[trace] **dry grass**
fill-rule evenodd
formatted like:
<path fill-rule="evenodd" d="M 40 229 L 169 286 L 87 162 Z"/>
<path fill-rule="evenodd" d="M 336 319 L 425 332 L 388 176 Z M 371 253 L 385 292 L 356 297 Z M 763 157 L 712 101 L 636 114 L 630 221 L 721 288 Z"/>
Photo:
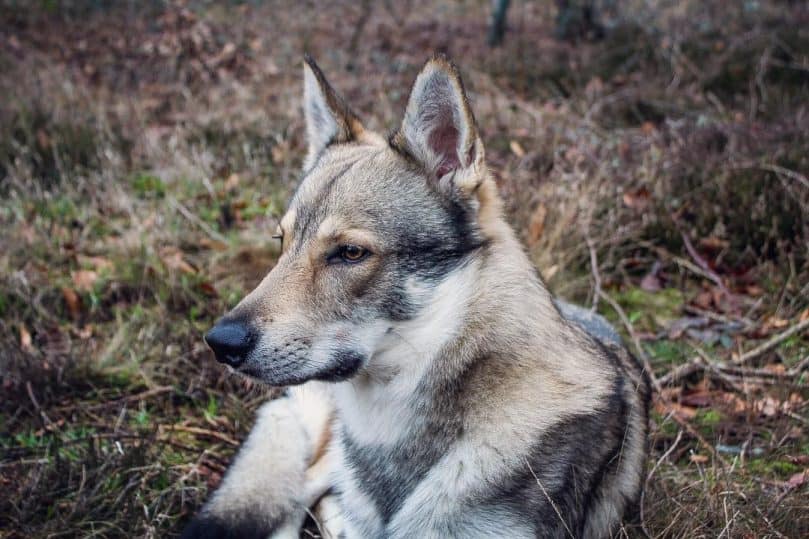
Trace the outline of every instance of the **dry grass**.
<path fill-rule="evenodd" d="M 0 537 L 172 536 L 218 482 L 265 392 L 224 374 L 201 343 L 201 333 L 270 269 L 276 253 L 269 237 L 297 178 L 303 146 L 299 109 L 301 52 L 308 49 L 373 129 L 388 130 L 399 120 L 409 85 L 426 56 L 443 50 L 460 62 L 511 218 L 552 288 L 561 295 L 597 307 L 627 332 L 664 384 L 656 400 L 643 525 L 651 537 L 801 537 L 809 534 L 807 400 L 808 333 L 801 331 L 739 366 L 732 360 L 809 316 L 809 55 L 809 9 L 797 2 L 724 3 L 627 1 L 603 15 L 608 33 L 602 42 L 563 43 L 554 39 L 552 2 L 514 2 L 504 46 L 489 50 L 484 42 L 487 3 L 391 2 L 375 5 L 359 32 L 360 3 L 187 4 L 148 3 L 117 8 L 91 1 L 22 6 L 0 1 L 0 379 Z"/>

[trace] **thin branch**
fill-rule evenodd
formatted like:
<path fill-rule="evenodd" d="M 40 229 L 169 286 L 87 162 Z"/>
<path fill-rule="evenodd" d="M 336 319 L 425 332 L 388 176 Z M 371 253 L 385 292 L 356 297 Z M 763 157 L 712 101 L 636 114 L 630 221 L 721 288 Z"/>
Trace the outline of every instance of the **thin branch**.
<path fill-rule="evenodd" d="M 731 166 L 735 169 L 759 169 L 775 173 L 775 174 L 784 176 L 799 183 L 805 188 L 809 189 L 809 179 L 804 175 L 800 173 L 775 164 L 767 163 L 762 164 L 752 163 L 742 163 Z"/>
<path fill-rule="evenodd" d="M 222 433 L 208 429 L 194 427 L 175 425 L 160 425 L 158 429 L 162 432 L 167 431 L 178 431 L 215 438 L 234 446 L 238 446 L 239 442 L 228 436 Z"/>
<path fill-rule="evenodd" d="M 25 385 L 29 398 L 33 405 L 36 410 L 41 416 L 46 425 L 50 426 L 54 424 L 53 423 L 43 409 L 34 395 L 32 385 L 29 380 Z"/>
<path fill-rule="evenodd" d="M 543 493 L 550 503 L 571 539 L 575 537 L 569 527 L 567 523 L 563 517 L 557 505 L 554 501 L 550 496 L 531 466 L 530 462 L 525 458 L 525 462 L 536 481 Z"/>
<path fill-rule="evenodd" d="M 730 293 L 723 282 L 720 276 L 713 271 L 707 262 L 696 250 L 685 232 L 679 231 L 687 251 L 707 276 L 726 294 L 730 295 Z"/>
<path fill-rule="evenodd" d="M 729 292 L 728 291 L 721 279 L 714 271 L 712 271 L 705 261 L 696 251 L 690 241 L 684 233 L 680 231 L 687 249 L 693 258 L 696 255 L 695 259 L 705 265 L 705 268 L 680 256 L 675 255 L 664 248 L 656 245 L 648 241 L 640 241 L 638 244 L 653 251 L 660 257 L 669 259 L 679 265 L 696 274 L 712 281 L 725 292 Z"/>
<path fill-rule="evenodd" d="M 663 386 L 667 386 L 700 371 L 704 370 L 705 366 L 701 357 L 695 356 L 686 363 L 680 365 L 660 378 L 659 383 Z"/>
<path fill-rule="evenodd" d="M 683 429 L 678 429 L 677 436 L 671 445 L 659 459 L 655 463 L 645 480 L 644 487 L 641 491 L 641 496 L 639 506 L 641 527 L 644 533 L 649 537 L 651 537 L 645 525 L 645 512 L 644 508 L 645 504 L 645 496 L 650 482 L 662 462 L 667 459 L 679 444 L 683 435 Z"/>
<path fill-rule="evenodd" d="M 196 225 L 212 238 L 214 240 L 221 243 L 227 244 L 228 242 L 227 238 L 218 232 L 216 231 L 194 214 L 174 197 L 169 197 L 168 200 L 170 205 L 179 211 L 187 220 Z"/>
<path fill-rule="evenodd" d="M 116 406 L 123 403 L 137 402 L 165 393 L 170 392 L 174 390 L 174 386 L 159 386 L 137 394 L 127 396 L 117 399 L 103 402 L 88 406 L 80 407 L 81 411 L 88 411 L 106 408 Z M 58 411 L 74 410 L 78 407 L 74 404 L 64 406 L 53 408 Z"/>
<path fill-rule="evenodd" d="M 771 338 L 761 345 L 733 359 L 732 363 L 736 365 L 740 365 L 758 357 L 771 350 L 790 337 L 808 328 L 809 328 L 809 318 L 794 325 L 785 331 Z"/>
<path fill-rule="evenodd" d="M 711 455 L 725 466 L 727 466 L 727 462 L 716 449 L 712 444 L 708 443 L 708 441 L 686 421 L 675 413 L 673 413 L 669 416 L 702 445 Z M 663 398 L 664 401 L 668 401 L 668 399 Z"/>
<path fill-rule="evenodd" d="M 796 376 L 802 373 L 802 371 L 809 367 L 809 355 L 805 356 L 800 362 L 788 371 L 788 375 L 792 377 Z"/>

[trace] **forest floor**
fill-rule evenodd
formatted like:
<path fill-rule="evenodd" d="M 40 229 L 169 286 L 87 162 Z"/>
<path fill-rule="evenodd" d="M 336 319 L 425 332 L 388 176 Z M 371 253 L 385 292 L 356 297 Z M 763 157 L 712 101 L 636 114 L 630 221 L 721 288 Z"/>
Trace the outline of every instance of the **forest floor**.
<path fill-rule="evenodd" d="M 39 2 L 0 1 L 0 537 L 173 537 L 219 481 L 267 390 L 226 373 L 205 347 L 201 335 L 272 267 L 278 251 L 270 236 L 298 179 L 303 151 L 301 107 L 301 53 L 309 51 L 370 128 L 388 132 L 400 121 L 410 84 L 426 58 L 440 50 L 459 62 L 510 218 L 551 289 L 561 297 L 595 308 L 615 323 L 632 351 L 649 364 L 655 379 L 648 472 L 640 522 L 650 537 L 809 537 L 809 6 L 803 2 L 650 2 L 627 0 L 600 14 L 606 32 L 598 40 L 561 41 L 554 36 L 554 2 L 513 2 L 504 43 L 495 49 L 485 45 L 489 1 L 305 2 Z"/>

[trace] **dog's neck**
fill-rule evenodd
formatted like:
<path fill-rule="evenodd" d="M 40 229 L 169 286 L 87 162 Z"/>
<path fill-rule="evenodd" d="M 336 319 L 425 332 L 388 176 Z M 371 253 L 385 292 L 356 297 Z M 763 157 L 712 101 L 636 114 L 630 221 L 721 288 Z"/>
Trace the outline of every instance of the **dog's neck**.
<path fill-rule="evenodd" d="M 487 171 L 477 190 L 477 223 L 484 240 L 483 245 L 433 288 L 413 284 L 410 291 L 417 303 L 421 303 L 420 313 L 413 319 L 395 323 L 378 345 L 365 373 L 357 379 L 357 386 L 385 385 L 398 376 L 415 384 L 435 357 L 450 350 L 460 355 L 467 348 L 480 348 L 475 344 L 493 340 L 487 334 L 502 334 L 505 328 L 518 328 L 531 332 L 533 321 L 559 316 L 550 294 L 524 250 L 514 230 L 503 217 L 502 202 L 495 183 Z"/>
<path fill-rule="evenodd" d="M 408 409 L 413 396 L 425 390 L 427 380 L 442 380 L 450 384 L 476 361 L 485 361 L 494 349 L 499 353 L 511 346 L 523 346 L 530 340 L 541 338 L 542 331 L 534 321 L 558 315 L 550 294 L 540 280 L 511 228 L 499 218 L 489 222 L 487 241 L 481 252 L 475 253 L 446 276 L 437 286 L 421 291 L 414 285 L 413 294 L 425 298 L 419 313 L 414 319 L 395 323 L 379 343 L 366 368 L 351 380 L 336 387 L 337 403 L 351 431 L 367 433 L 366 442 L 373 442 L 398 421 L 406 421 L 412 410 Z M 373 429 L 362 428 L 362 422 L 375 424 Z"/>

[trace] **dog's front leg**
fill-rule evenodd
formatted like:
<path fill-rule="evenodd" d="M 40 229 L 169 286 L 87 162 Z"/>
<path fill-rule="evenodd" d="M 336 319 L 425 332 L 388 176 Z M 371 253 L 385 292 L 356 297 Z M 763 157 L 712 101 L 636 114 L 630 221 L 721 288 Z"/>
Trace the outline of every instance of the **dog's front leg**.
<path fill-rule="evenodd" d="M 259 410 L 256 424 L 224 478 L 222 484 L 202 510 L 183 532 L 183 539 L 202 538 L 298 538 L 307 510 L 329 489 L 326 450 L 328 446 L 332 413 L 330 397 L 324 384 L 314 382 L 290 390 L 287 395 L 264 404 Z"/>

